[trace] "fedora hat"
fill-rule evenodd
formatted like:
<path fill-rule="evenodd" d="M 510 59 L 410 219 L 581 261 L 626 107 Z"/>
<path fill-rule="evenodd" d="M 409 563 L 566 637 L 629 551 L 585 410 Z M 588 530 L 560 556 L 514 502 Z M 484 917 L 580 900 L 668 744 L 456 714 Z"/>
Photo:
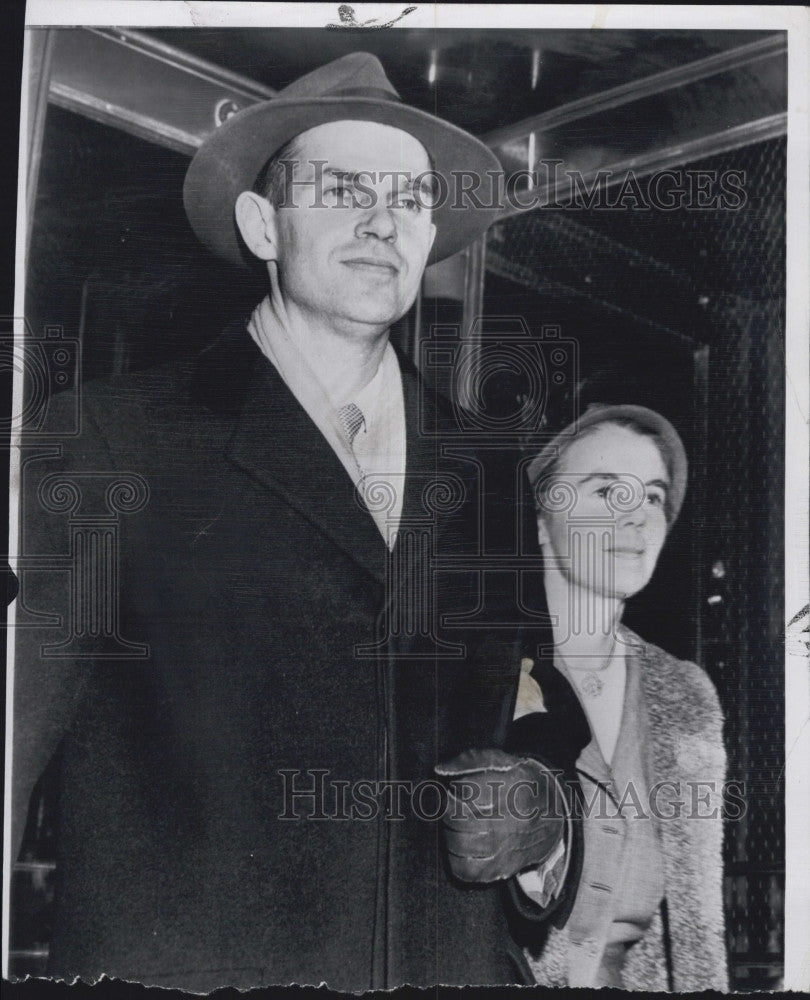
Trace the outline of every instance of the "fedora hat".
<path fill-rule="evenodd" d="M 186 175 L 183 194 L 185 211 L 199 240 L 217 255 L 242 266 L 251 257 L 241 244 L 234 216 L 234 205 L 240 192 L 252 189 L 265 163 L 296 135 L 316 126 L 338 120 L 363 120 L 397 127 L 418 139 L 429 153 L 434 171 L 447 179 L 449 195 L 433 210 L 437 233 L 428 263 L 433 263 L 458 252 L 483 233 L 499 214 L 497 208 L 452 207 L 456 198 L 450 183 L 455 171 L 473 172 L 482 179 L 477 197 L 487 206 L 498 199 L 492 173 L 501 174 L 500 162 L 487 146 L 465 131 L 426 112 L 402 103 L 377 58 L 369 53 L 355 52 L 315 69 L 280 91 L 274 98 L 251 106 L 229 118 L 205 140 L 194 155 Z"/>

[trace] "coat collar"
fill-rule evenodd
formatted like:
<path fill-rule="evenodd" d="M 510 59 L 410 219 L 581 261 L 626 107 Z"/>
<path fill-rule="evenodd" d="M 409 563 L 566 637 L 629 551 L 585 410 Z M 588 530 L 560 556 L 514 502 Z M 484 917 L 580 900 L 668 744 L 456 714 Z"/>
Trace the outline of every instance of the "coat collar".
<path fill-rule="evenodd" d="M 620 636 L 627 646 L 628 656 L 635 658 L 634 669 L 637 670 L 645 705 L 645 737 L 651 752 L 647 755 L 648 781 L 653 784 L 670 780 L 678 771 L 672 744 L 673 727 L 684 711 L 683 692 L 679 684 L 671 678 L 661 657 L 655 657 L 658 649 L 624 626 L 620 626 Z"/>
<path fill-rule="evenodd" d="M 656 800 L 665 817 L 657 823 L 662 845 L 667 902 L 665 935 L 672 964 L 673 988 L 679 990 L 705 989 L 708 984 L 725 989 L 725 958 L 722 930 L 722 819 L 693 816 L 695 783 L 724 780 L 722 747 L 711 750 L 695 731 L 695 713 L 706 710 L 694 701 L 695 690 L 677 660 L 624 628 L 626 640 L 635 644 L 646 707 L 649 768 L 654 782 L 674 791 L 671 803 L 664 794 Z M 721 809 L 721 793 L 715 788 L 714 808 Z"/>
<path fill-rule="evenodd" d="M 387 548 L 371 516 L 364 507 L 347 472 L 319 430 L 286 385 L 277 370 L 256 345 L 241 322 L 233 324 L 199 357 L 191 388 L 197 398 L 227 421 L 233 427 L 224 455 L 265 488 L 277 494 L 325 534 L 380 583 L 385 580 Z"/>
<path fill-rule="evenodd" d="M 388 550 L 373 520 L 338 457 L 268 359 L 261 352 L 241 322 L 234 323 L 198 357 L 190 387 L 194 397 L 234 426 L 226 451 L 227 457 L 265 487 L 281 496 L 337 544 L 380 583 L 386 581 Z M 424 490 L 429 478 L 437 473 L 437 450 L 435 437 L 420 433 L 420 416 L 426 401 L 416 368 L 399 354 L 406 418 L 406 472 L 402 520 L 404 526 L 426 519 Z"/>

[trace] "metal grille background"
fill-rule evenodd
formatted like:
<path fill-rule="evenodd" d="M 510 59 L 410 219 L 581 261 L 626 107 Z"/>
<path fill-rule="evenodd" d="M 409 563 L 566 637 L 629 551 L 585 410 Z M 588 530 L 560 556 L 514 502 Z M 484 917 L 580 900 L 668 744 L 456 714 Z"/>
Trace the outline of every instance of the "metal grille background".
<path fill-rule="evenodd" d="M 705 460 L 696 462 L 690 487 L 696 508 L 702 593 L 694 623 L 694 649 L 717 685 L 725 715 L 730 778 L 745 784 L 745 818 L 726 824 L 726 913 L 733 989 L 777 988 L 783 967 L 784 833 L 784 597 L 783 593 L 784 495 L 785 140 L 771 140 L 683 166 L 688 170 L 743 171 L 747 202 L 737 210 L 535 210 L 500 223 L 489 233 L 487 271 L 537 293 L 545 301 L 569 308 L 578 303 L 584 312 L 637 329 L 683 334 L 710 348 L 706 395 L 698 404 L 705 433 Z M 696 392 L 696 384 L 683 386 L 683 392 Z"/>

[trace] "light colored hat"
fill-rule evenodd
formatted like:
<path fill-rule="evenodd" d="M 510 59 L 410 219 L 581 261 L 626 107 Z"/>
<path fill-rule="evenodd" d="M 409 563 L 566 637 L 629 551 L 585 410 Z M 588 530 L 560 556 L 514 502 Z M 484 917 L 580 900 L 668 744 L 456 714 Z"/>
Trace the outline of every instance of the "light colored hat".
<path fill-rule="evenodd" d="M 682 441 L 672 424 L 657 412 L 642 406 L 627 404 L 612 405 L 600 404 L 591 404 L 579 418 L 556 435 L 527 466 L 527 473 L 533 490 L 544 473 L 553 465 L 563 450 L 577 438 L 582 430 L 605 422 L 629 420 L 655 434 L 662 444 L 664 457 L 670 477 L 665 513 L 669 527 L 676 521 L 681 509 L 686 489 L 688 473 L 688 461 Z"/>
<path fill-rule="evenodd" d="M 234 204 L 241 191 L 252 189 L 265 163 L 294 137 L 315 126 L 338 120 L 372 121 L 398 128 L 416 137 L 430 154 L 433 170 L 447 180 L 448 196 L 433 211 L 437 232 L 428 263 L 433 263 L 458 252 L 483 233 L 499 214 L 498 207 L 453 207 L 457 198 L 450 179 L 463 171 L 481 178 L 480 201 L 487 205 L 498 201 L 492 181 L 503 173 L 500 163 L 488 147 L 469 133 L 433 115 L 402 103 L 376 56 L 357 51 L 314 70 L 283 89 L 274 98 L 252 106 L 230 117 L 203 142 L 192 160 L 185 179 L 183 196 L 186 213 L 199 240 L 215 253 L 237 264 L 246 264 L 234 217 Z"/>

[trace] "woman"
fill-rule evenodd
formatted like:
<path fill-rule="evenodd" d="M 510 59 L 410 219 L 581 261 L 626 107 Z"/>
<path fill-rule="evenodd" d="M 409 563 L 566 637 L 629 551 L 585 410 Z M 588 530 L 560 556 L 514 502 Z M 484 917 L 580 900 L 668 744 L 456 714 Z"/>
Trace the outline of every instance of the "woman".
<path fill-rule="evenodd" d="M 541 946 L 528 956 L 537 981 L 548 986 L 613 986 L 634 989 L 686 991 L 727 988 L 722 899 L 722 786 L 725 770 L 721 712 L 712 682 L 696 664 L 677 660 L 621 625 L 625 602 L 649 582 L 668 533 L 680 511 L 686 486 L 687 460 L 677 431 L 660 415 L 641 406 L 591 406 L 574 426 L 568 427 L 530 463 L 528 470 L 537 504 L 538 535 L 544 558 L 545 589 L 554 627 L 554 664 L 575 689 L 590 724 L 592 740 L 578 756 L 577 771 L 582 790 L 584 858 L 572 911 L 563 928 L 552 928 Z"/>

